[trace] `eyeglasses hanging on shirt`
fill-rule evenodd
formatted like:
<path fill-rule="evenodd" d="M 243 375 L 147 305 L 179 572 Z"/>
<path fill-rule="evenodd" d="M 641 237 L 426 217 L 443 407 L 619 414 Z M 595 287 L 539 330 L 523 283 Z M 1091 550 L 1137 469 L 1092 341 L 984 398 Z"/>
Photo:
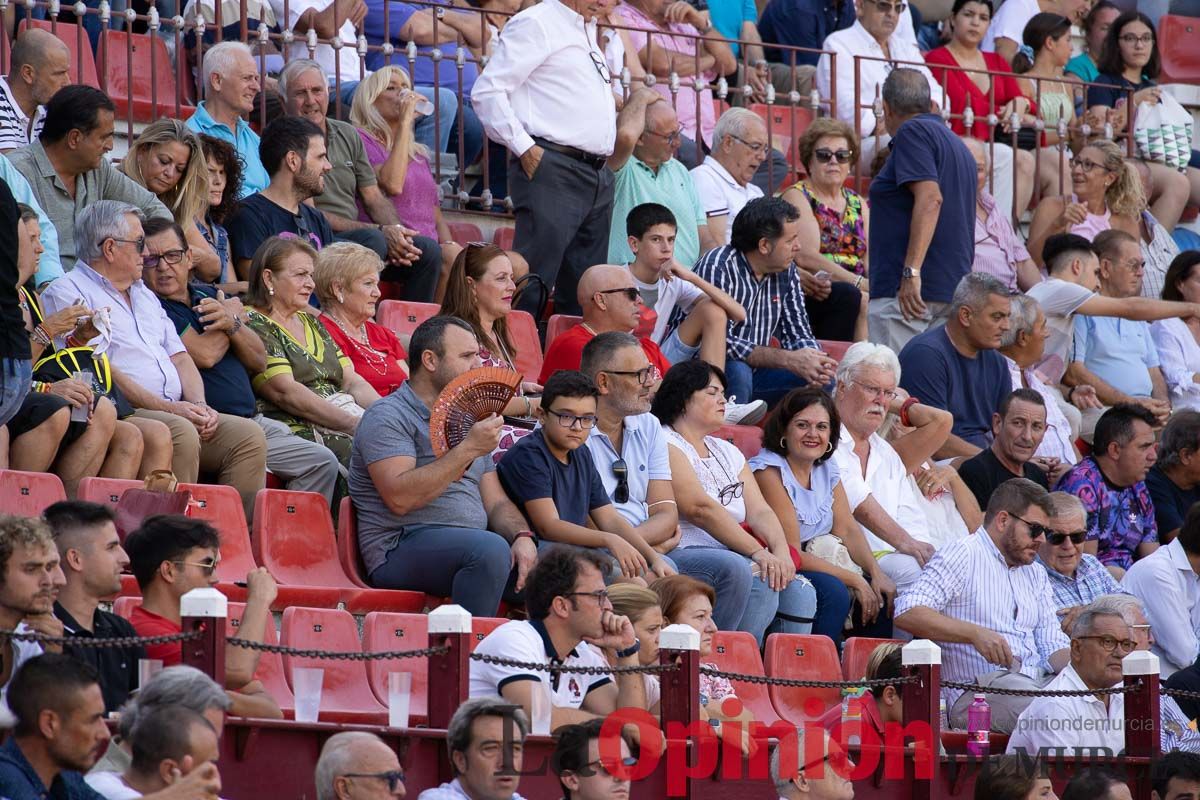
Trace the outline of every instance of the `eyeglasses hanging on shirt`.
<path fill-rule="evenodd" d="M 590 49 L 590 42 L 589 45 L 589 55 L 594 67 L 606 85 L 611 85 L 612 81 L 612 75 L 607 63 L 602 54 Z"/>

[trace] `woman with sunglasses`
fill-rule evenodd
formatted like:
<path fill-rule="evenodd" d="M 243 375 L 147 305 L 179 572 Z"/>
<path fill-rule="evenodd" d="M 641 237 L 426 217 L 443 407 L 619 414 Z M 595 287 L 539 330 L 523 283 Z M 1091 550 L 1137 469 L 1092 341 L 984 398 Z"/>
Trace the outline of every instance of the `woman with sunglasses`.
<path fill-rule="evenodd" d="M 827 636 L 840 646 L 844 624 L 853 598 L 859 623 L 870 628 L 858 634 L 879 638 L 891 637 L 891 620 L 887 602 L 895 595 L 895 585 L 880 568 L 850 510 L 837 465 L 830 459 L 838 443 L 841 423 L 832 399 L 819 387 L 804 387 L 791 391 L 769 416 L 765 425 L 763 450 L 748 462 L 764 498 L 778 517 L 789 546 L 803 552 L 804 574 L 817 591 L 817 613 L 811 632 Z M 832 561 L 817 555 L 818 550 L 827 555 L 838 553 Z"/>
<path fill-rule="evenodd" d="M 670 555 L 682 574 L 706 574 L 706 553 L 716 549 L 742 554 L 754 576 L 750 596 L 737 629 L 753 634 L 761 644 L 768 632 L 811 633 L 817 608 L 817 593 L 811 582 L 799 573 L 798 554 L 794 557 L 778 518 L 763 496 L 740 449 L 714 435 L 725 424 L 726 380 L 722 370 L 694 359 L 671 367 L 657 392 L 651 410 L 663 426 L 668 439 L 672 482 L 679 510 L 681 539 Z"/>

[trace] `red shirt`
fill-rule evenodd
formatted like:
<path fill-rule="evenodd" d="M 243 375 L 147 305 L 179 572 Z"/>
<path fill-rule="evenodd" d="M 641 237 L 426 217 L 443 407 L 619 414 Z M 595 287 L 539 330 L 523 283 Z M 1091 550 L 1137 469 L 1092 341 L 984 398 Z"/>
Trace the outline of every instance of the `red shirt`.
<path fill-rule="evenodd" d="M 553 340 L 546 354 L 538 383 L 544 384 L 550 375 L 560 370 L 579 370 L 585 345 L 596 335 L 581 322 Z M 670 366 L 656 343 L 642 336 L 639 341 L 651 365 L 655 367 L 658 373 L 653 379 L 659 381 Z"/>
<path fill-rule="evenodd" d="M 343 353 L 350 359 L 356 373 L 370 384 L 380 396 L 387 396 L 397 389 L 409 376 L 401 365 L 408 358 L 405 349 L 393 331 L 372 321 L 367 321 L 364 326 L 370 347 L 364 346 L 362 342 L 347 335 L 340 326 L 323 313 L 319 319 Z"/>
<path fill-rule="evenodd" d="M 944 84 L 947 97 L 953 114 L 962 114 L 968 97 L 975 117 L 971 135 L 982 141 L 989 141 L 992 137 L 987 121 L 991 99 L 989 93 L 981 89 L 971 78 L 971 73 L 952 70 L 937 70 L 936 65 L 956 67 L 960 66 L 949 49 L 943 46 L 930 51 L 925 56 L 926 63 L 930 65 L 932 74 L 939 84 Z M 1011 74 L 1010 66 L 999 54 L 986 51 L 982 53 L 987 70 L 1009 74 L 992 76 L 995 86 L 994 110 L 997 114 L 1012 99 L 1023 96 L 1017 81 Z M 952 131 L 960 136 L 964 135 L 965 127 L 961 117 L 951 120 Z M 996 140 L 1010 143 L 1010 139 L 1001 138 Z M 1029 113 L 1036 113 L 1035 108 Z"/>
<path fill-rule="evenodd" d="M 131 614 L 130 621 L 139 636 L 148 637 L 177 634 L 183 630 L 180 625 L 138 606 Z M 145 647 L 147 659 L 162 660 L 164 668 L 182 664 L 182 646 L 180 642 L 150 645 Z"/>

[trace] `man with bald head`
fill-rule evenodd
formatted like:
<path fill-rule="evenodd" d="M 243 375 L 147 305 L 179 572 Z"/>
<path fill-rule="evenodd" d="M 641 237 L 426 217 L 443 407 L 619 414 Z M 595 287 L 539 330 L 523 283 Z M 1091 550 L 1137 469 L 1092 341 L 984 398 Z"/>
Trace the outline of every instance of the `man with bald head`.
<path fill-rule="evenodd" d="M 543 383 L 557 370 L 579 370 L 584 346 L 598 334 L 613 331 L 631 333 L 638 325 L 642 301 L 631 272 L 625 267 L 603 264 L 591 267 L 581 277 L 577 287 L 577 300 L 583 311 L 583 321 L 554 339 L 547 351 L 538 383 Z M 655 387 L 670 366 L 657 344 L 643 336 L 639 341 L 653 368 L 647 382 Z"/>
<path fill-rule="evenodd" d="M 45 114 L 44 106 L 57 91 L 71 82 L 69 48 L 57 37 L 48 31 L 30 27 L 18 36 L 12 47 L 9 75 L 0 79 L 0 152 L 6 152 L 31 144 L 41 132 Z"/>
<path fill-rule="evenodd" d="M 615 264 L 628 264 L 634 260 L 624 222 L 632 209 L 645 203 L 659 203 L 670 209 L 676 220 L 675 258 L 681 264 L 690 268 L 702 254 L 718 244 L 709 232 L 707 218 L 688 170 L 676 157 L 682 134 L 682 129 L 672 105 L 651 89 L 640 89 L 633 94 L 618 116 L 615 151 L 607 161 L 615 176 L 613 219 L 609 239 L 608 260 Z"/>
<path fill-rule="evenodd" d="M 375 798 L 406 798 L 404 778 L 396 753 L 374 733 L 356 731 L 338 733 L 328 739 L 323 747 L 316 766 L 314 778 L 318 800 L 367 800 Z"/>

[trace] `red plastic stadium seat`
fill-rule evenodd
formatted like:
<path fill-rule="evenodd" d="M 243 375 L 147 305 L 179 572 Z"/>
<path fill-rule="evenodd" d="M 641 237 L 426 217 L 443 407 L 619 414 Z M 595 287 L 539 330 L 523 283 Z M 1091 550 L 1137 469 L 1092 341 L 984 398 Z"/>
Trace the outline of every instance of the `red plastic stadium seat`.
<path fill-rule="evenodd" d="M 842 671 L 836 648 L 827 636 L 790 634 L 772 634 L 767 637 L 765 652 L 766 674 L 775 677 L 805 680 L 842 681 Z M 818 718 L 827 710 L 840 702 L 839 689 L 770 686 L 768 690 L 773 705 L 781 718 L 796 725 L 801 725 L 807 720 Z"/>
<path fill-rule="evenodd" d="M 318 493 L 263 489 L 256 497 L 252 542 L 256 560 L 282 584 L 301 587 L 329 587 L 337 589 L 344 607 L 353 614 L 365 614 L 370 611 L 419 612 L 424 608 L 425 595 L 419 592 L 361 588 L 356 586 L 345 574 L 338 557 L 336 539 L 327 501 Z"/>
<path fill-rule="evenodd" d="M 818 343 L 823 351 L 832 358 L 840 362 L 844 357 L 849 348 L 853 343 L 849 342 L 830 340 L 818 340 Z"/>
<path fill-rule="evenodd" d="M 554 340 L 558 336 L 582 321 L 582 317 L 572 315 L 560 314 L 554 314 L 549 319 L 547 327 L 545 344 L 547 352 Z"/>
<path fill-rule="evenodd" d="M 789 164 L 794 167 L 801 167 L 796 146 L 801 136 L 813 120 L 813 113 L 810 108 L 803 106 L 752 104 L 749 108 L 762 118 L 768 129 L 774 147 L 784 153 Z M 801 100 L 807 102 L 808 97 Z"/>
<path fill-rule="evenodd" d="M 473 651 L 484 638 L 497 628 L 511 620 L 504 618 L 472 617 L 472 636 L 469 641 L 470 650 Z"/>
<path fill-rule="evenodd" d="M 748 633 L 720 631 L 714 635 L 712 649 L 711 662 L 723 671 L 757 675 L 766 675 L 754 636 Z M 779 717 L 772 703 L 765 685 L 745 682 L 733 682 L 737 697 L 742 701 L 746 709 L 751 712 L 755 720 L 768 725 L 778 721 Z"/>
<path fill-rule="evenodd" d="M 748 460 L 759 453 L 762 449 L 763 429 L 755 426 L 743 425 L 724 425 L 714 434 L 719 438 L 734 444 Z"/>
<path fill-rule="evenodd" d="M 353 584 L 365 588 L 371 588 L 367 580 L 368 575 L 362 560 L 357 540 L 356 516 L 351 497 L 343 497 L 340 503 L 337 534 L 338 553 L 344 572 Z"/>
<path fill-rule="evenodd" d="M 505 250 L 512 250 L 515 238 L 515 228 L 511 227 L 502 227 L 496 229 L 493 236 L 493 243 Z"/>
<path fill-rule="evenodd" d="M 107 505 L 115 508 L 125 491 L 131 488 L 143 488 L 143 482 L 131 479 L 116 479 L 96 477 L 85 477 L 80 482 L 78 488 L 78 499 Z"/>
<path fill-rule="evenodd" d="M 80 83 L 97 88 L 101 88 L 96 65 L 96 60 L 89 36 L 81 27 L 73 24 L 59 22 L 55 23 L 49 20 L 35 20 L 25 17 L 18 26 L 18 33 L 30 27 L 40 28 L 54 33 L 70 50 L 70 78 L 72 83 Z"/>
<path fill-rule="evenodd" d="M 427 615 L 373 612 L 365 616 L 363 623 L 363 650 L 369 652 L 423 649 L 429 645 Z M 410 707 L 410 726 L 426 723 L 428 715 L 428 661 L 425 657 L 393 660 L 372 660 L 366 662 L 369 685 L 376 699 L 386 707 L 388 694 L 388 673 L 393 672 L 410 672 L 412 676 Z"/>
<path fill-rule="evenodd" d="M 1158 24 L 1158 49 L 1161 59 L 1161 71 L 1157 79 L 1159 83 L 1194 83 L 1200 80 L 1200 49 L 1196 46 L 1200 32 L 1200 19 L 1168 14 L 1160 17 Z"/>
<path fill-rule="evenodd" d="M 846 639 L 843 645 L 842 658 L 843 675 L 845 680 L 857 680 L 864 677 L 867 663 L 873 651 L 880 645 L 891 643 L 901 643 L 901 640 L 893 639 L 862 637 L 851 637 Z"/>
<path fill-rule="evenodd" d="M 105 29 L 101 34 L 99 57 L 97 63 L 103 68 L 104 88 L 116 106 L 116 118 L 123 119 L 131 118 L 136 122 L 150 122 L 163 116 L 187 119 L 196 110 L 181 99 L 178 115 L 176 109 L 177 82 L 171 59 L 164 40 L 160 37 L 146 34 L 131 34 L 119 30 Z"/>
<path fill-rule="evenodd" d="M 17 516 L 34 517 L 40 516 L 46 507 L 56 502 L 67 499 L 61 480 L 55 474 L 10 470 L 0 470 L 0 512 Z"/>
<path fill-rule="evenodd" d="M 513 310 L 507 316 L 508 332 L 517 350 L 516 367 L 526 381 L 536 381 L 541 372 L 543 356 L 536 322 L 528 312 Z"/>
<path fill-rule="evenodd" d="M 391 330 L 399 336 L 410 336 L 421 323 L 437 315 L 440 308 L 437 304 L 397 300 L 382 300 L 379 305 L 377 313 L 377 320 L 379 324 Z"/>
<path fill-rule="evenodd" d="M 292 678 L 295 667 L 318 667 L 324 669 L 321 715 L 322 721 L 386 723 L 387 709 L 373 695 L 367 680 L 366 662 L 335 659 L 304 658 L 284 655 L 283 664 L 289 684 L 294 686 Z M 353 652 L 361 649 L 356 622 L 350 613 L 342 610 L 299 607 L 289 607 L 283 611 L 281 643 L 291 647 L 339 652 Z"/>
<path fill-rule="evenodd" d="M 468 243 L 476 243 L 484 241 L 481 229 L 473 223 L 461 222 L 448 222 L 448 226 L 454 241 L 459 244 L 465 247 Z"/>
<path fill-rule="evenodd" d="M 120 575 L 121 587 L 119 594 L 120 597 L 140 597 L 142 591 L 135 578 L 132 574 L 124 573 Z"/>
<path fill-rule="evenodd" d="M 115 599 L 113 603 L 113 613 L 127 620 L 131 619 L 133 611 L 141 605 L 143 598 L 139 595 L 133 596 L 121 596 Z"/>

